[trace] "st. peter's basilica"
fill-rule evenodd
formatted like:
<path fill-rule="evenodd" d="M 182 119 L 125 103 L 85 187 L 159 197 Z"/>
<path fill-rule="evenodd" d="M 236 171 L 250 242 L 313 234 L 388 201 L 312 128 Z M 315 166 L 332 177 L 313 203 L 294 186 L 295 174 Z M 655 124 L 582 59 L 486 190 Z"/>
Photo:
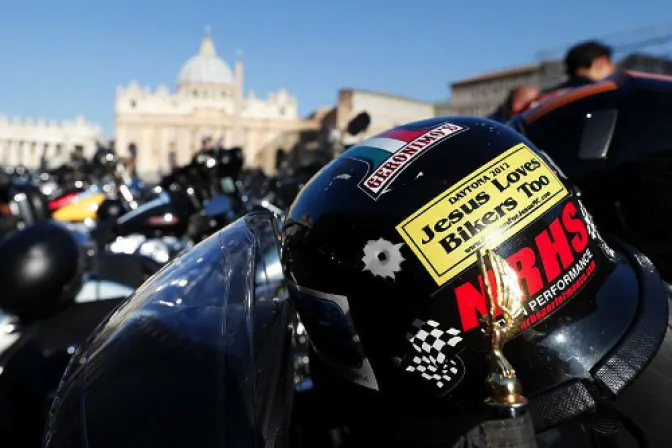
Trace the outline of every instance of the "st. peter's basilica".
<path fill-rule="evenodd" d="M 120 155 L 135 156 L 138 173 L 147 178 L 156 178 L 159 174 L 169 172 L 171 165 L 186 163 L 201 146 L 203 139 L 210 138 L 226 147 L 243 146 L 248 164 L 261 164 L 259 159 L 283 146 L 283 136 L 315 126 L 312 121 L 300 119 L 296 98 L 283 89 L 269 94 L 264 100 L 244 90 L 244 65 L 240 56 L 236 59 L 233 70 L 218 54 L 210 34 L 207 30 L 198 53 L 187 60 L 179 72 L 176 89 L 172 91 L 164 84 L 153 91 L 142 87 L 136 82 L 117 89 L 115 105 L 115 120 L 116 148 Z"/>
<path fill-rule="evenodd" d="M 296 98 L 282 88 L 260 99 L 250 90 L 244 90 L 244 63 L 239 55 L 232 68 L 218 55 L 210 33 L 206 31 L 198 53 L 187 60 L 179 71 L 175 90 L 163 85 L 153 90 L 136 82 L 117 88 L 115 103 L 115 126 L 113 138 L 117 152 L 122 156 L 134 157 L 137 173 L 145 180 L 152 181 L 169 172 L 172 166 L 188 163 L 205 138 L 227 147 L 239 146 L 243 148 L 247 166 L 261 168 L 270 173 L 275 170 L 275 156 L 278 149 L 314 150 L 335 139 L 343 144 L 353 144 L 372 135 L 403 123 L 435 116 L 435 104 L 383 93 L 351 88 L 340 89 L 335 104 L 318 109 L 308 117 L 300 118 Z M 44 161 L 53 168 L 67 161 L 71 152 L 79 149 L 88 158 L 94 153 L 98 143 L 107 143 L 99 125 L 86 121 L 83 117 L 61 123 L 31 118 L 9 118 L 0 116 L 0 163 L 11 165 L 22 164 L 35 169 Z M 348 122 L 364 110 L 371 116 L 370 128 L 355 137 L 345 134 Z"/>

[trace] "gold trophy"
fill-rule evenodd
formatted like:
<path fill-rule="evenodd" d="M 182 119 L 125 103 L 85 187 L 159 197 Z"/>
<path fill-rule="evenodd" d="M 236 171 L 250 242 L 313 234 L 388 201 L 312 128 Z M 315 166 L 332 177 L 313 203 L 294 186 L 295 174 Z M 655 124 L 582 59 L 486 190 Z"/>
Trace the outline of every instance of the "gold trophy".
<path fill-rule="evenodd" d="M 520 287 L 518 276 L 505 260 L 490 250 L 478 251 L 478 263 L 484 279 L 486 298 L 488 310 L 487 325 L 487 334 L 490 338 L 490 350 L 488 354 L 488 363 L 490 372 L 486 381 L 492 395 L 484 401 L 500 417 L 516 418 L 523 415 L 526 409 L 528 401 L 522 394 L 522 388 L 513 367 L 505 357 L 502 351 L 504 344 L 515 336 L 519 331 L 521 325 L 525 318 L 523 307 L 523 293 Z M 494 275 L 495 285 L 492 285 L 488 273 L 488 264 Z M 501 311 L 503 320 L 497 321 L 497 307 Z"/>

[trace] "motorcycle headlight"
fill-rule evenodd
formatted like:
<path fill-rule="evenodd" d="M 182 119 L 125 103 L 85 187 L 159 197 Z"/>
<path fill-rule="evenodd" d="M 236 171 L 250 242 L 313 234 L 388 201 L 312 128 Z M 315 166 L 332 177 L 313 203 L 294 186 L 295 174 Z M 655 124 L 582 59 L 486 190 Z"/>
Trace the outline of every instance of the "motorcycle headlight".
<path fill-rule="evenodd" d="M 140 245 L 138 252 L 141 255 L 151 258 L 161 264 L 167 263 L 170 259 L 170 249 L 167 244 L 159 240 L 149 240 Z"/>
<path fill-rule="evenodd" d="M 122 237 L 117 237 L 114 242 L 110 243 L 110 251 L 116 253 L 132 254 L 138 251 L 146 240 L 145 236 L 139 235 L 129 235 Z"/>
<path fill-rule="evenodd" d="M 41 191 L 45 196 L 49 197 L 58 189 L 58 185 L 56 182 L 52 181 L 47 181 L 43 183 L 39 187 Z"/>

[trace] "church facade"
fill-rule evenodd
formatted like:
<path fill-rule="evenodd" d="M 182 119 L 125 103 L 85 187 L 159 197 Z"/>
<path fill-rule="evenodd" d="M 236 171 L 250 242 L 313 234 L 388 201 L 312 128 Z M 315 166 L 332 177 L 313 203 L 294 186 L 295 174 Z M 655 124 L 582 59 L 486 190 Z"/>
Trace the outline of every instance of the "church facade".
<path fill-rule="evenodd" d="M 204 139 L 220 142 L 226 147 L 240 146 L 244 149 L 247 165 L 265 168 L 271 166 L 273 162 L 265 159 L 275 156 L 275 151 L 283 145 L 283 136 L 317 126 L 312 121 L 299 118 L 297 99 L 282 88 L 264 98 L 258 98 L 252 92 L 244 93 L 244 64 L 239 56 L 233 69 L 218 55 L 210 33 L 206 32 L 198 53 L 187 61 L 179 72 L 176 89 L 172 91 L 166 86 L 160 86 L 154 91 L 142 87 L 136 82 L 117 89 L 115 102 L 116 150 L 120 155 L 135 157 L 135 165 L 139 175 L 150 180 L 155 179 L 162 173 L 169 172 L 172 166 L 186 164 L 200 148 Z"/>
<path fill-rule="evenodd" d="M 80 151 L 87 157 L 92 156 L 96 149 L 98 143 L 103 142 L 103 133 L 101 127 L 87 121 L 81 116 L 71 121 L 58 122 L 41 119 L 24 118 L 0 116 L 0 165 L 8 165 L 13 166 L 22 165 L 28 168 L 38 168 L 43 158 L 45 159 L 49 167 L 56 167 L 70 159 L 70 154 L 75 151 Z"/>

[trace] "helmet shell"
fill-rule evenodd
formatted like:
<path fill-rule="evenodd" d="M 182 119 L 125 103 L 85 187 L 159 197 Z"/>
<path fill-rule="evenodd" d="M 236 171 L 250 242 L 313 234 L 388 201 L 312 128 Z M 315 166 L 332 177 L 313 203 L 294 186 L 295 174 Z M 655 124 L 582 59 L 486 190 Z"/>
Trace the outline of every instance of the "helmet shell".
<path fill-rule="evenodd" d="M 463 117 L 448 117 L 419 121 L 387 131 L 358 144 L 320 171 L 298 195 L 283 226 L 283 263 L 296 306 L 321 361 L 333 372 L 351 382 L 390 396 L 405 409 L 427 409 L 437 398 L 443 411 L 477 403 L 485 396 L 486 354 L 489 348 L 481 323 L 487 311 L 483 276 L 476 263 L 477 249 L 488 248 L 506 260 L 517 275 L 524 298 L 524 317 L 514 339 L 505 346 L 505 353 L 515 367 L 528 395 L 541 394 L 571 380 L 591 378 L 591 371 L 620 342 L 633 322 L 639 301 L 638 275 L 627 257 L 603 240 L 581 199 L 552 161 L 519 133 L 489 120 Z"/>
<path fill-rule="evenodd" d="M 19 231 L 8 238 L 0 246 L 0 283 L 2 287 L 0 298 L 0 309 L 26 320 L 32 320 L 48 317 L 62 309 L 73 301 L 81 285 L 81 274 L 82 260 L 79 246 L 74 236 L 66 229 L 54 223 L 40 223 Z"/>

